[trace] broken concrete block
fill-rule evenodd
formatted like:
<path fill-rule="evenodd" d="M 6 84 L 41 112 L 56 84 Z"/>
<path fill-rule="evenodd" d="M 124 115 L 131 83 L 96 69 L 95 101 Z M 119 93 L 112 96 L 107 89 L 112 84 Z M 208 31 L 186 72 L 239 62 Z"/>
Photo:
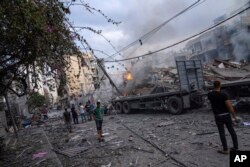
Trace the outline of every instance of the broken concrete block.
<path fill-rule="evenodd" d="M 163 127 L 168 126 L 174 124 L 174 121 L 164 121 L 166 122 L 162 122 L 157 125 L 157 127 Z"/>
<path fill-rule="evenodd" d="M 131 134 L 129 137 L 129 141 L 133 141 L 133 136 Z"/>

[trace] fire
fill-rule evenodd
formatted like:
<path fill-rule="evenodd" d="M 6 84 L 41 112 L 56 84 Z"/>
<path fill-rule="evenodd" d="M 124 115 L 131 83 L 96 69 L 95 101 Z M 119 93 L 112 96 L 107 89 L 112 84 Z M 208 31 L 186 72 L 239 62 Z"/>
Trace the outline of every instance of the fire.
<path fill-rule="evenodd" d="M 130 71 L 126 71 L 128 72 L 125 72 L 123 76 L 124 80 L 130 81 L 133 80 L 132 73 Z"/>

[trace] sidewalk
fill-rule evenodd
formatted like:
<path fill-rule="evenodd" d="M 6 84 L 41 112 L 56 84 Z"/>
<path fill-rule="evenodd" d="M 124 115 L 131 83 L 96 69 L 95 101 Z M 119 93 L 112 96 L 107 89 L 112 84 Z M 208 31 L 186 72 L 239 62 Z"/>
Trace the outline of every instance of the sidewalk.
<path fill-rule="evenodd" d="M 31 127 L 33 128 L 28 128 L 23 130 L 18 133 L 20 137 L 16 138 L 12 134 L 7 136 L 5 142 L 5 149 L 0 156 L 0 166 L 3 167 L 7 167 L 11 166 L 11 167 L 15 166 L 22 167 L 28 166 L 27 167 L 37 166 L 42 167 L 62 167 L 62 165 L 60 161 L 55 153 L 52 149 L 52 147 L 48 140 L 48 139 L 43 129 L 38 127 Z"/>

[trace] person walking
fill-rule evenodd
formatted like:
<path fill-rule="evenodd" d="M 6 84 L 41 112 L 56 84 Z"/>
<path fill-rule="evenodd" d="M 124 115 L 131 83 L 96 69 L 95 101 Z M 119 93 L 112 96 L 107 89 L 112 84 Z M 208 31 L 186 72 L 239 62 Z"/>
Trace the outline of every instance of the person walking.
<path fill-rule="evenodd" d="M 71 118 L 71 116 L 70 111 L 69 113 L 66 107 L 65 110 L 63 114 L 64 118 L 64 120 L 67 130 L 68 128 L 69 133 L 72 133 Z"/>
<path fill-rule="evenodd" d="M 43 114 L 43 119 L 46 120 L 48 119 L 48 109 L 47 109 L 45 104 L 44 104 L 41 110 L 42 116 Z"/>
<path fill-rule="evenodd" d="M 90 103 L 90 106 L 89 110 L 90 108 L 89 112 L 90 116 L 90 121 L 92 121 L 92 116 L 95 109 L 96 108 L 94 104 L 92 103 Z"/>
<path fill-rule="evenodd" d="M 78 124 L 78 114 L 76 110 L 74 105 L 72 105 L 71 110 L 72 115 L 74 123 L 74 124 Z"/>
<path fill-rule="evenodd" d="M 236 133 L 233 127 L 232 120 L 230 114 L 231 112 L 232 117 L 237 121 L 236 115 L 233 107 L 230 100 L 229 101 L 228 97 L 225 93 L 221 92 L 221 85 L 220 81 L 214 81 L 213 86 L 214 86 L 213 91 L 209 92 L 208 94 L 208 98 L 210 101 L 213 112 L 215 117 L 215 121 L 218 129 L 220 138 L 223 148 L 223 150 L 219 150 L 218 152 L 224 154 L 229 154 L 228 146 L 226 141 L 224 125 L 226 125 L 227 128 L 232 138 L 233 144 L 233 148 L 230 149 L 233 150 L 231 151 L 238 150 L 238 142 Z"/>
<path fill-rule="evenodd" d="M 87 117 L 90 122 L 92 120 L 91 109 L 90 101 L 87 101 L 85 107 L 87 113 Z"/>
<path fill-rule="evenodd" d="M 97 106 L 93 111 L 93 119 L 95 120 L 97 131 L 98 138 L 99 142 L 104 141 L 102 128 L 103 119 L 104 111 L 101 107 L 101 104 L 98 100 L 97 105 Z"/>
<path fill-rule="evenodd" d="M 85 110 L 83 105 L 82 104 L 81 102 L 79 105 L 80 114 L 82 121 L 82 123 L 87 121 L 85 114 Z"/>

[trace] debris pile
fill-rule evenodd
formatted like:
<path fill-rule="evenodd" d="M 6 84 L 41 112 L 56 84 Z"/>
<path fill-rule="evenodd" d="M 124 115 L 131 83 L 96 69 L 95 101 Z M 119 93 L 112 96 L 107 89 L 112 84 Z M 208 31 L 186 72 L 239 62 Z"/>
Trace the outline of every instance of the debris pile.
<path fill-rule="evenodd" d="M 178 90 L 178 86 L 176 86 L 178 82 L 179 82 L 177 73 L 177 69 L 173 67 L 169 67 L 167 68 L 153 68 L 146 74 L 142 80 L 142 82 L 138 84 L 131 84 L 135 86 L 133 86 L 127 91 L 126 95 L 144 95 L 156 93 L 168 92 Z M 133 79 L 131 82 L 135 82 Z"/>
<path fill-rule="evenodd" d="M 231 61 L 232 60 L 225 60 L 215 59 L 213 63 L 204 65 L 203 74 L 204 72 L 204 77 L 205 81 L 209 82 L 215 80 L 219 80 L 222 82 L 234 81 L 239 80 L 245 79 L 250 77 L 250 65 L 249 65 L 245 62 L 240 63 Z"/>
<path fill-rule="evenodd" d="M 179 80 L 178 73 L 176 67 L 169 67 L 165 68 L 151 68 L 143 78 L 141 83 L 135 83 L 138 81 L 131 80 L 133 86 L 128 90 L 126 91 L 125 95 L 146 95 L 155 93 L 170 92 L 179 90 Z M 250 65 L 244 61 L 240 62 L 235 62 L 230 60 L 226 60 L 214 59 L 214 62 L 208 64 L 204 64 L 203 69 L 204 80 L 206 85 L 209 86 L 214 80 L 218 80 L 224 83 L 231 81 L 235 81 L 250 78 Z"/>
<path fill-rule="evenodd" d="M 64 123 L 51 118 L 47 121 L 45 126 L 39 127 L 33 126 L 26 128 L 19 132 L 19 138 L 16 138 L 12 135 L 8 136 L 4 142 L 5 148 L 0 156 L 0 167 L 19 166 L 61 167 L 64 166 L 78 167 L 76 166 L 99 166 L 103 167 L 122 166 L 174 166 L 204 166 L 223 166 L 223 162 L 227 161 L 227 157 L 223 156 L 219 156 L 215 153 L 221 146 L 219 140 L 217 127 L 213 119 L 213 115 L 208 108 L 203 108 L 198 111 L 194 110 L 181 115 L 170 115 L 165 113 L 143 114 L 139 114 L 116 116 L 110 116 L 104 117 L 104 137 L 106 141 L 99 143 L 96 134 L 95 123 L 92 121 L 82 124 L 73 125 L 73 133 L 68 133 Z M 236 125 L 237 135 L 241 137 L 241 143 L 242 149 L 248 150 L 250 146 L 248 141 L 250 117 L 248 113 L 239 113 L 242 118 L 242 124 Z M 57 114 L 56 112 L 49 115 Z"/>
<path fill-rule="evenodd" d="M 17 138 L 12 134 L 8 134 L 6 138 L 4 143 L 3 154 L 0 154 L 0 166 L 2 167 L 17 166 L 48 166 L 61 167 L 62 165 L 55 152 L 52 151 L 52 146 L 49 141 L 47 136 L 44 131 L 43 128 L 33 127 L 29 127 L 31 128 L 24 129 L 18 132 L 18 138 Z"/>

